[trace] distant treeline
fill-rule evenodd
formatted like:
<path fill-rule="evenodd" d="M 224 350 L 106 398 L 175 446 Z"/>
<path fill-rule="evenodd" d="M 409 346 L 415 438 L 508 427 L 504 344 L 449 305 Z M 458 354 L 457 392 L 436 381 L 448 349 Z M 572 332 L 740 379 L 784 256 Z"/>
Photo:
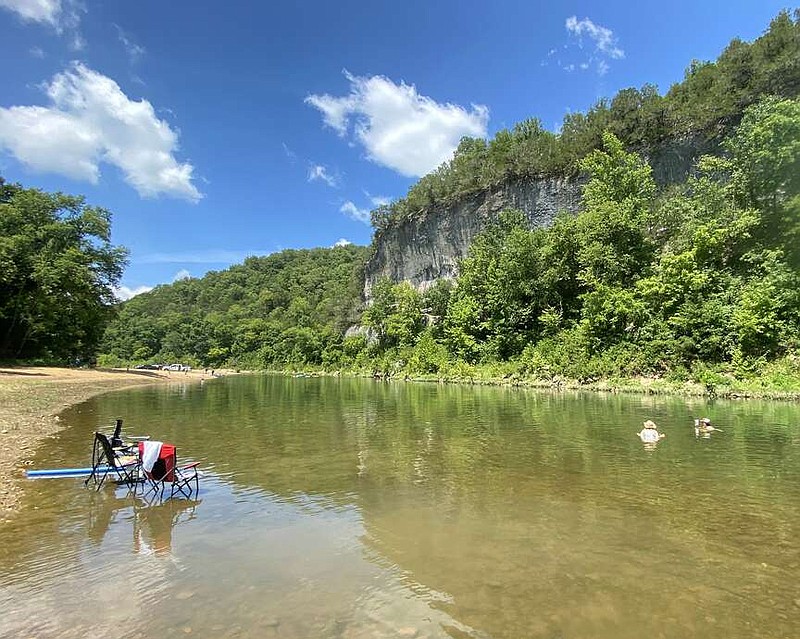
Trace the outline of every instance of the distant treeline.
<path fill-rule="evenodd" d="M 328 249 L 288 250 L 264 257 L 249 257 L 244 263 L 219 272 L 213 272 L 200 279 L 187 278 L 135 297 L 123 304 L 115 321 L 108 327 L 103 347 L 102 363 L 115 364 L 181 362 L 212 367 L 226 364 L 239 367 L 261 368 L 292 363 L 321 363 L 331 358 L 330 351 L 340 346 L 346 327 L 358 321 L 358 309 L 363 282 L 363 267 L 367 248 L 348 245 Z"/>

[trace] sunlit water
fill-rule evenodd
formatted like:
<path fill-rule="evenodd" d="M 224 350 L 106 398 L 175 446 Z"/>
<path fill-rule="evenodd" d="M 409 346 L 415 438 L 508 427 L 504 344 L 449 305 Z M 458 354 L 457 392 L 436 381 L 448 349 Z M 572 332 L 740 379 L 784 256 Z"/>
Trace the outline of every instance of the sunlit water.
<path fill-rule="evenodd" d="M 688 403 L 679 399 L 538 393 L 520 390 L 407 384 L 326 378 L 236 377 L 178 388 L 148 388 L 102 396 L 64 413 L 65 430 L 36 454 L 35 468 L 87 465 L 94 430 L 122 416 L 127 434 L 144 434 L 177 444 L 180 461 L 200 460 L 204 471 L 199 498 L 150 506 L 113 485 L 94 493 L 76 479 L 30 481 L 21 514 L 0 529 L 0 636 L 7 637 L 403 637 L 614 638 L 667 637 L 799 637 L 800 625 L 800 406 L 776 403 Z M 635 434 L 649 417 L 668 435 L 654 450 L 646 450 Z M 696 440 L 691 419 L 708 414 L 724 432 Z"/>

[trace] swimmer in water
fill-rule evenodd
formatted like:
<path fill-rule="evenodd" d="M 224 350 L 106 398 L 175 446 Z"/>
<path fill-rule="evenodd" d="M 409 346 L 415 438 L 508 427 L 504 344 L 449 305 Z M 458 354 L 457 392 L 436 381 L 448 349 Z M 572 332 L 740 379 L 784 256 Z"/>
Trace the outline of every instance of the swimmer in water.
<path fill-rule="evenodd" d="M 643 423 L 643 429 L 638 434 L 642 442 L 648 444 L 655 444 L 666 436 L 664 433 L 659 433 L 657 425 L 651 420 L 648 420 Z"/>

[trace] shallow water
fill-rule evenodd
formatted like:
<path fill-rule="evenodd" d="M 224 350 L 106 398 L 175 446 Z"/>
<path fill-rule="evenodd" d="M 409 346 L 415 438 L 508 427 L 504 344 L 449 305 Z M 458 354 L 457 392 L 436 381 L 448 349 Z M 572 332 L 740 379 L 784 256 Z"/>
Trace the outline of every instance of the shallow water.
<path fill-rule="evenodd" d="M 688 403 L 682 399 L 539 393 L 521 390 L 265 376 L 227 378 L 181 388 L 146 388 L 105 395 L 64 413 L 65 429 L 36 455 L 35 468 L 87 465 L 94 430 L 122 416 L 128 435 L 144 433 L 178 444 L 179 461 L 200 460 L 204 471 L 199 498 L 150 506 L 113 485 L 94 493 L 76 479 L 31 481 L 19 516 L 0 530 L 0 637 L 84 637 L 94 633 L 120 637 L 477 637 L 481 638 L 800 637 L 800 406 L 765 402 Z M 654 449 L 645 449 L 635 435 L 645 418 L 654 419 L 668 436 Z M 695 439 L 692 417 L 708 414 L 724 432 Z"/>

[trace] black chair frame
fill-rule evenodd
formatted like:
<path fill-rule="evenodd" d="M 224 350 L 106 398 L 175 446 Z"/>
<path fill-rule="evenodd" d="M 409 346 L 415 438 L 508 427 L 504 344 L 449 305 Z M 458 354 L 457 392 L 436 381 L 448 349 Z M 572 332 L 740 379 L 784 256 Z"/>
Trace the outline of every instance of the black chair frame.
<path fill-rule="evenodd" d="M 83 484 L 88 485 L 93 479 L 97 490 L 101 488 L 107 477 L 112 473 L 118 476 L 117 483 L 134 484 L 140 482 L 139 463 L 138 455 L 133 455 L 131 447 L 114 448 L 106 434 L 95 432 L 92 457 L 92 472 Z"/>

